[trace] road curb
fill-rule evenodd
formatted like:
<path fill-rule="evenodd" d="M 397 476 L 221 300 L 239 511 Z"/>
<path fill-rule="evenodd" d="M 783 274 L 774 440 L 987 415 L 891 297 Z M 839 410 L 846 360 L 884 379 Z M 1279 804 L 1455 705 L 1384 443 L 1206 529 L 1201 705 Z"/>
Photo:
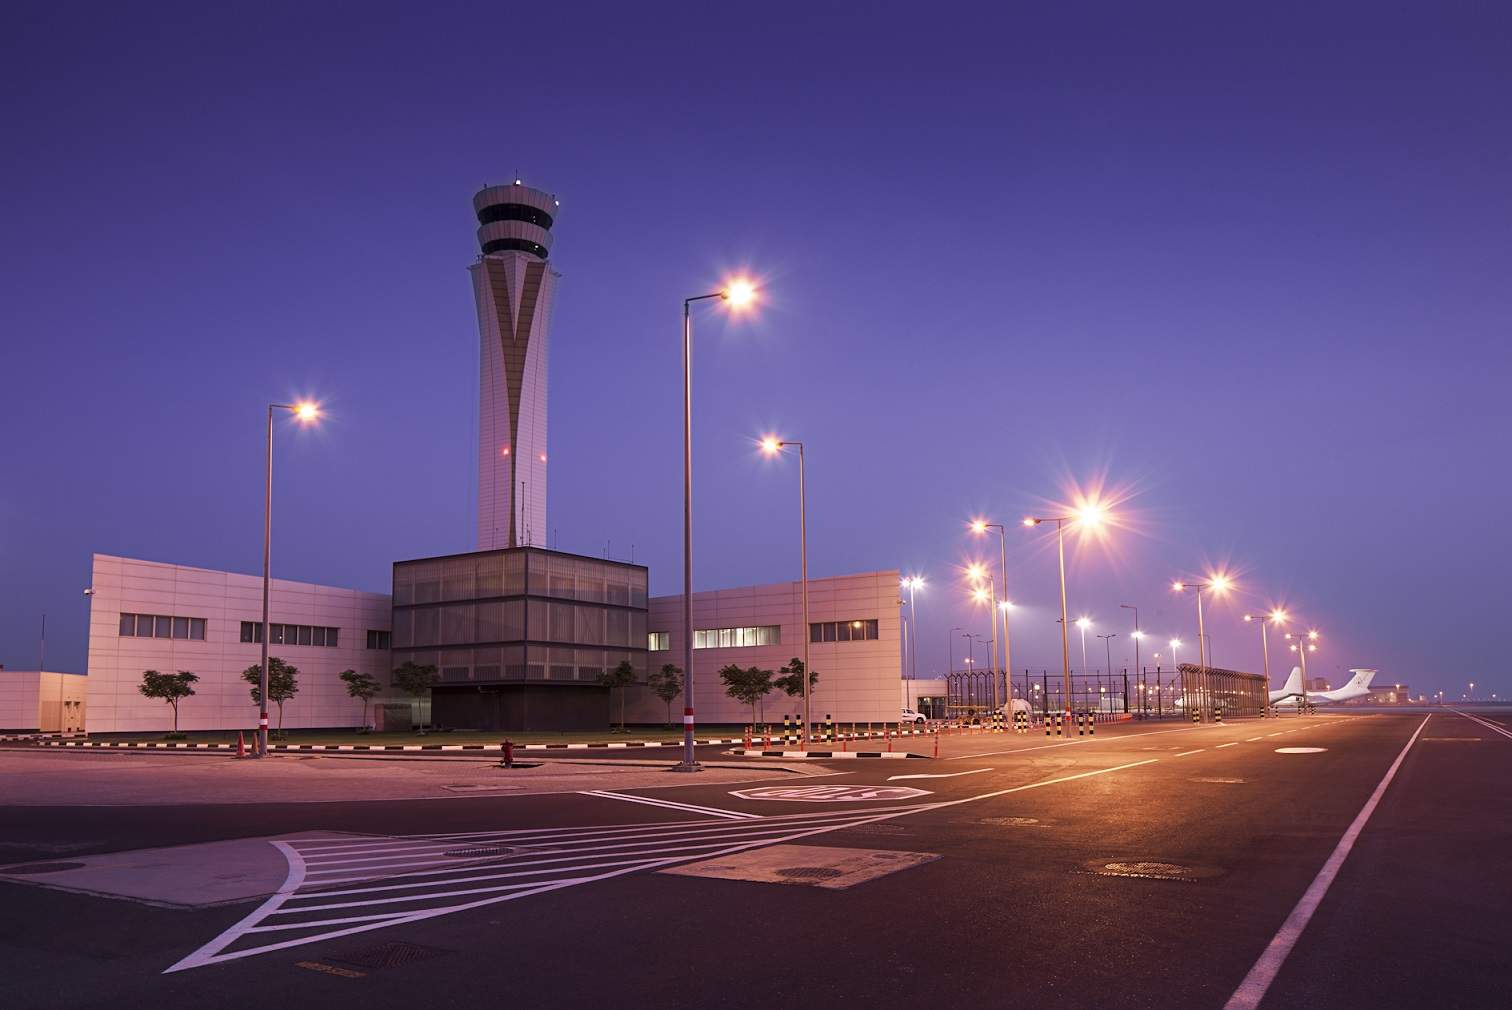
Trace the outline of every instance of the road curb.
<path fill-rule="evenodd" d="M 901 751 L 893 752 L 863 751 L 799 751 L 741 749 L 729 752 L 740 757 L 780 758 L 808 760 L 857 759 L 897 759 L 924 758 L 925 756 Z"/>

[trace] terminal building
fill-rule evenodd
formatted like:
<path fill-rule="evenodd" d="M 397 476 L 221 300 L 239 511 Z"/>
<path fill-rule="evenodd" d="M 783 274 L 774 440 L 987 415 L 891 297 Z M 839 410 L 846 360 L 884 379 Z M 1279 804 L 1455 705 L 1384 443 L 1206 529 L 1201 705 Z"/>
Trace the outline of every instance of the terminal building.
<path fill-rule="evenodd" d="M 269 650 L 298 670 L 299 692 L 269 714 L 286 728 L 355 727 L 408 725 L 408 713 L 440 726 L 486 730 L 600 729 L 610 722 L 610 694 L 598 677 L 627 661 L 637 675 L 624 700 L 629 722 L 663 723 L 668 704 L 645 687 L 648 671 L 679 662 L 684 639 L 680 596 L 649 598 L 647 567 L 546 549 L 548 474 L 547 422 L 550 321 L 558 277 L 548 264 L 559 203 L 553 195 L 516 182 L 486 187 L 473 197 L 479 255 L 469 268 L 479 327 L 479 392 L 477 534 L 474 552 L 395 562 L 389 595 L 273 579 L 270 598 Z M 96 553 L 92 566 L 87 708 L 78 713 L 90 733 L 163 730 L 171 724 L 169 706 L 139 693 L 143 670 L 190 671 L 201 678 L 178 712 L 182 730 L 248 728 L 257 715 L 243 672 L 260 662 L 261 577 Z M 751 710 L 726 696 L 717 671 L 730 664 L 777 670 L 808 648 L 816 680 L 809 710 L 841 720 L 884 721 L 898 718 L 901 663 L 897 570 L 810 579 L 810 627 L 804 628 L 798 582 L 694 593 L 694 691 L 699 722 L 745 723 Z M 392 671 L 406 662 L 436 669 L 427 709 L 392 685 Z M 372 675 L 382 687 L 370 704 L 349 695 L 340 674 L 347 670 Z M 799 702 L 776 693 L 764 703 L 768 717 L 798 710 Z"/>

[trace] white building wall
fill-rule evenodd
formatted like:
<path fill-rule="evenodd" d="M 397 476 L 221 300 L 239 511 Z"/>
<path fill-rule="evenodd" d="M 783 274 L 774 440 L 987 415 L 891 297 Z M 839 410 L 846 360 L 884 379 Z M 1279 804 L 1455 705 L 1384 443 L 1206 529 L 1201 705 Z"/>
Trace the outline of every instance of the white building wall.
<path fill-rule="evenodd" d="M 0 730 L 34 731 L 40 728 L 39 715 L 39 684 L 40 676 L 37 671 L 17 671 L 5 670 L 0 672 Z"/>
<path fill-rule="evenodd" d="M 810 623 L 877 619 L 879 635 L 876 640 L 810 643 L 810 664 L 819 677 L 810 701 L 810 715 L 819 722 L 827 715 L 843 721 L 896 721 L 902 702 L 899 593 L 899 571 L 890 570 L 810 580 Z M 802 657 L 807 630 L 803 626 L 799 581 L 693 594 L 694 629 L 780 625 L 781 645 L 694 650 L 696 719 L 700 723 L 748 723 L 751 709 L 726 696 L 717 671 L 726 665 L 758 666 L 780 675 L 781 667 L 794 657 Z M 670 649 L 648 654 L 648 671 L 668 663 L 683 666 L 682 596 L 652 597 L 648 609 L 648 632 L 669 632 Z M 667 706 L 642 685 L 627 692 L 627 722 L 664 723 Z M 765 718 L 779 721 L 784 713 L 801 713 L 801 701 L 776 690 L 765 700 Z M 674 723 L 680 723 L 683 701 L 680 697 L 672 705 Z M 618 717 L 617 698 L 613 714 Z"/>
<path fill-rule="evenodd" d="M 240 641 L 241 621 L 261 622 L 261 577 L 96 554 L 93 560 L 85 730 L 91 733 L 169 730 L 173 714 L 167 703 L 143 697 L 138 690 L 143 670 L 191 671 L 199 675 L 196 694 L 180 703 L 180 730 L 255 728 L 257 711 L 241 672 L 260 661 L 260 645 Z M 284 706 L 284 728 L 351 727 L 361 723 L 362 702 L 348 697 L 338 674 L 348 668 L 373 675 L 389 694 L 390 652 L 366 649 L 367 630 L 390 630 L 390 596 L 274 578 L 270 594 L 270 622 L 340 628 L 337 647 L 272 645 L 269 652 L 298 668 L 298 694 Z M 121 613 L 203 618 L 207 621 L 205 640 L 121 637 Z M 277 707 L 270 704 L 270 721 L 277 725 Z"/>

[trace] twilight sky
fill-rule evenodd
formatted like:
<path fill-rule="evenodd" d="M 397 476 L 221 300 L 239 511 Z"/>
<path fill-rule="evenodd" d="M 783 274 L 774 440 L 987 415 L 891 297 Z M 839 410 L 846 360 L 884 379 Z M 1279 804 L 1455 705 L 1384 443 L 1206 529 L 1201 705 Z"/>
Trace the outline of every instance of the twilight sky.
<path fill-rule="evenodd" d="M 1512 317 L 1512 15 L 1501 5 L 1383 4 L 1004 5 L 993 15 L 936 4 L 560 4 L 22 5 L 0 43 L 7 134 L 0 166 L 0 360 L 6 437 L 0 440 L 0 663 L 34 669 L 40 614 L 48 613 L 47 667 L 83 670 L 91 551 L 255 573 L 260 557 L 262 412 L 268 400 L 317 395 L 332 414 L 320 430 L 279 432 L 274 567 L 279 576 L 387 592 L 391 560 L 472 549 L 477 337 L 466 265 L 476 256 L 471 193 L 519 174 L 562 200 L 551 264 L 562 274 L 552 334 L 550 523 L 562 549 L 643 561 L 659 594 L 680 589 L 679 302 L 747 266 L 765 281 L 765 305 L 749 322 L 699 315 L 696 387 L 696 581 L 704 589 L 797 577 L 796 470 L 755 454 L 751 440 L 768 430 L 808 440 L 812 574 L 895 568 L 921 572 L 919 673 L 944 669 L 951 628 L 986 632 L 986 616 L 967 607 L 957 565 L 988 550 L 963 530 L 976 513 L 1008 522 L 1099 481 L 1123 495 L 1124 530 L 1072 552 L 1070 604 L 1113 638 L 1113 666 L 1132 665 L 1127 602 L 1153 635 L 1195 641 L 1195 612 L 1167 583 L 1226 564 L 1243 592 L 1213 609 L 1214 662 L 1258 671 L 1259 634 L 1238 615 L 1276 601 L 1325 633 L 1314 673 L 1370 665 L 1418 690 L 1512 692 L 1503 639 L 1512 557 L 1508 319 Z M 1059 666 L 1052 534 L 1009 526 L 1015 669 Z"/>

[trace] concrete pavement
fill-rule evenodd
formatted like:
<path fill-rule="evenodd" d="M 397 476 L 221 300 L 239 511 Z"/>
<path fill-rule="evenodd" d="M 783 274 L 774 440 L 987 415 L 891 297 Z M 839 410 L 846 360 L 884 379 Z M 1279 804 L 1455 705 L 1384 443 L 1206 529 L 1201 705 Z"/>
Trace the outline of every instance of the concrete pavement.
<path fill-rule="evenodd" d="M 36 1006 L 159 1006 L 165 1000 L 196 997 L 222 1007 L 269 1001 L 370 1005 L 374 999 L 458 1006 L 767 1006 L 773 1003 L 885 1001 L 897 1007 L 974 1000 L 994 1005 L 1225 1007 L 1401 754 L 1398 773 L 1258 1006 L 1500 1006 L 1499 974 L 1487 960 L 1512 938 L 1502 854 L 1511 828 L 1512 740 L 1454 713 L 1258 719 L 1224 727 L 1143 726 L 1095 737 L 1095 743 L 981 736 L 945 761 L 837 762 L 820 779 L 782 779 L 792 797 L 705 778 L 679 787 L 430 802 L 3 810 L 8 825 L 28 819 L 8 854 L 64 859 L 61 846 L 121 848 L 318 830 L 350 833 L 361 861 L 259 920 L 252 904 L 177 911 L 0 883 L 12 916 L 0 924 L 0 951 L 26 967 L 20 990 Z M 803 886 L 867 860 L 901 866 L 850 887 Z M 740 853 L 792 849 L 791 866 L 776 859 L 752 879 Z M 587 958 L 611 958 L 616 970 L 580 971 Z M 804 798 L 803 787 L 827 786 L 839 799 Z M 551 868 L 536 884 L 505 875 Z M 333 927 L 323 920 L 393 913 Z"/>

